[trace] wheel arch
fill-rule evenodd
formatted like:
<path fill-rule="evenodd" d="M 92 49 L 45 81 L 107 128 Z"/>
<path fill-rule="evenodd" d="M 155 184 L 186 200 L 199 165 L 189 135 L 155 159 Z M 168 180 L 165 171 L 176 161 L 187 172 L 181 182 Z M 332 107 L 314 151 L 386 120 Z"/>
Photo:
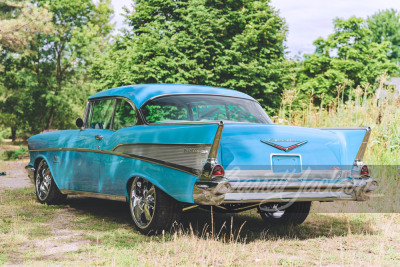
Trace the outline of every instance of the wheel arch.
<path fill-rule="evenodd" d="M 132 175 L 128 179 L 126 183 L 125 190 L 125 191 L 127 199 L 128 201 L 130 197 L 130 189 L 135 178 L 137 177 L 145 179 L 150 182 L 159 189 L 163 191 L 166 194 L 175 199 L 175 198 L 166 192 L 166 189 L 155 179 L 154 179 L 151 177 L 142 173 L 141 174 L 137 173 Z"/>
<path fill-rule="evenodd" d="M 55 179 L 53 168 L 51 164 L 49 163 L 51 163 L 46 156 L 47 155 L 41 154 L 40 154 L 36 156 L 34 162 L 35 173 L 34 178 L 34 182 L 36 182 L 36 174 L 38 170 L 38 167 L 41 161 L 44 160 L 46 161 L 48 166 L 49 166 L 50 171 L 53 178 L 53 180 L 57 187 L 60 188 L 58 182 L 57 184 L 57 179 Z"/>

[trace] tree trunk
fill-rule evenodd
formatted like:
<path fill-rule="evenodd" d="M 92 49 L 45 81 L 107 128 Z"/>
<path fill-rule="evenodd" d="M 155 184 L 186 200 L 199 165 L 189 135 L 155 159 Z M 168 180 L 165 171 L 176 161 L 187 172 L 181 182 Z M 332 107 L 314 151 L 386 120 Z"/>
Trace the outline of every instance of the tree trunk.
<path fill-rule="evenodd" d="M 11 127 L 11 136 L 12 142 L 15 142 L 16 140 L 16 131 L 17 131 L 16 127 Z"/>
<path fill-rule="evenodd" d="M 46 128 L 46 129 L 50 129 L 50 127 L 51 127 L 54 115 L 55 108 L 54 105 L 53 105 L 50 110 L 50 113 L 48 121 Z"/>

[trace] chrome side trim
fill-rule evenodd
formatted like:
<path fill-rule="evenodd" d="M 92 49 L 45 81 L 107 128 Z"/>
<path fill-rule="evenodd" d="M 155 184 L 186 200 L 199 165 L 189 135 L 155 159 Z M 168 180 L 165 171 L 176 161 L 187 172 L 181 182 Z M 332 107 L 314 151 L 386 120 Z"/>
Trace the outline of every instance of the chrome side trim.
<path fill-rule="evenodd" d="M 188 146 L 195 147 L 204 147 L 208 146 L 208 147 L 212 146 L 210 144 L 202 143 L 120 143 L 113 148 L 112 151 L 114 151 L 118 148 L 122 146 L 129 145 L 156 145 L 154 146 L 161 145 L 159 146 L 170 145 L 186 147 Z"/>
<path fill-rule="evenodd" d="M 211 147 L 210 150 L 207 160 L 202 169 L 201 174 L 199 177 L 201 181 L 210 181 L 212 177 L 212 172 L 213 168 L 217 165 L 217 159 L 218 151 L 221 139 L 223 129 L 224 125 L 223 121 L 220 121 Z"/>
<path fill-rule="evenodd" d="M 367 127 L 365 135 L 361 144 L 358 152 L 356 156 L 356 160 L 361 161 L 362 161 L 366 150 L 369 139 L 371 132 L 371 127 Z"/>
<path fill-rule="evenodd" d="M 99 153 L 115 155 L 140 160 L 147 162 L 156 164 L 173 169 L 187 173 L 192 175 L 199 176 L 201 172 L 200 169 L 196 169 L 186 166 L 182 166 L 182 165 L 169 162 L 162 160 L 150 158 L 147 157 L 134 154 L 119 153 L 119 152 L 104 150 L 89 149 L 77 148 L 49 148 L 47 149 L 32 149 L 28 151 L 30 152 L 34 152 L 57 151 L 67 151 L 86 152 Z"/>
<path fill-rule="evenodd" d="M 86 197 L 98 198 L 103 199 L 120 201 L 125 202 L 127 202 L 127 197 L 125 196 L 112 195 L 97 193 L 80 191 L 66 190 L 60 190 L 62 194 L 72 195 L 76 195 Z"/>
<path fill-rule="evenodd" d="M 114 152 L 119 153 L 126 154 L 153 160 L 164 164 L 168 163 L 175 167 L 182 166 L 181 169 L 188 168 L 188 171 L 194 172 L 190 170 L 201 170 L 206 161 L 211 145 L 207 144 L 196 144 L 192 145 L 186 144 L 149 144 L 145 143 L 143 144 L 137 143 L 135 144 L 127 144 L 119 145 L 113 149 Z"/>

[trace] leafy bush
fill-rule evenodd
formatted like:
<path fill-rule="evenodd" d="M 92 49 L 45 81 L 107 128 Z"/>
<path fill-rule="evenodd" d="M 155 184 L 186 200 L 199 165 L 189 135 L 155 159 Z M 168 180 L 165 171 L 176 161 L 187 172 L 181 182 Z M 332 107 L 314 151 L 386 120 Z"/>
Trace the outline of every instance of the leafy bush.
<path fill-rule="evenodd" d="M 15 160 L 19 158 L 19 156 L 27 155 L 28 153 L 28 149 L 22 146 L 21 145 L 18 149 L 5 151 L 3 155 L 5 160 Z"/>

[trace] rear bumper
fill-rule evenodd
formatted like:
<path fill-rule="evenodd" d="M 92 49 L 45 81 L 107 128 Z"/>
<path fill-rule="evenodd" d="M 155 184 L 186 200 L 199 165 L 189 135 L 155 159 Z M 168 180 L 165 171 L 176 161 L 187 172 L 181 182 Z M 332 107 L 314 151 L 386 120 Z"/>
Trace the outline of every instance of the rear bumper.
<path fill-rule="evenodd" d="M 276 202 L 301 201 L 328 201 L 341 200 L 364 201 L 369 199 L 369 193 L 377 188 L 377 181 L 371 178 L 350 178 L 337 180 L 328 179 L 308 180 L 289 180 L 284 181 L 276 179 L 253 181 L 230 181 L 226 180 L 214 181 L 199 181 L 195 183 L 193 194 L 194 203 L 202 205 L 217 205 L 225 203 L 253 203 Z"/>
<path fill-rule="evenodd" d="M 34 182 L 34 176 L 36 171 L 34 167 L 30 165 L 26 165 L 28 166 L 25 166 L 26 171 L 28 172 L 28 176 L 33 184 Z"/>

